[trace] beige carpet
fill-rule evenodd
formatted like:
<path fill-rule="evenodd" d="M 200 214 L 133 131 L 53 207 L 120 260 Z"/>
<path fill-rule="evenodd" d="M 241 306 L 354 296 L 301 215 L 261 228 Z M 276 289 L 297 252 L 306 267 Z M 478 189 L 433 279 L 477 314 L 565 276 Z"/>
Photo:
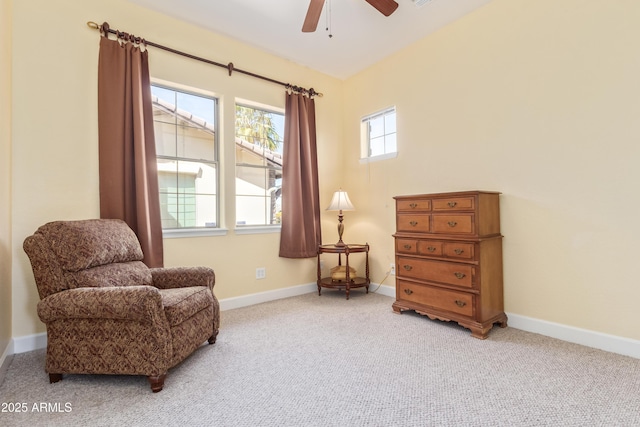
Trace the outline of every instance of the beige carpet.
<path fill-rule="evenodd" d="M 44 350 L 15 355 L 0 391 L 0 402 L 5 410 L 8 403 L 26 403 L 27 413 L 0 412 L 0 425 L 7 426 L 457 426 L 640 426 L 640 360 L 564 342 L 511 328 L 495 328 L 484 342 L 471 337 L 469 331 L 454 324 L 433 321 L 414 313 L 392 314 L 391 297 L 354 291 L 348 302 L 340 291 L 325 290 L 321 297 L 314 293 L 225 312 L 217 344 L 203 346 L 168 375 L 163 392 L 151 394 L 145 377 L 69 375 L 60 383 L 50 384 L 44 370 Z M 50 412 L 36 412 L 41 407 Z"/>

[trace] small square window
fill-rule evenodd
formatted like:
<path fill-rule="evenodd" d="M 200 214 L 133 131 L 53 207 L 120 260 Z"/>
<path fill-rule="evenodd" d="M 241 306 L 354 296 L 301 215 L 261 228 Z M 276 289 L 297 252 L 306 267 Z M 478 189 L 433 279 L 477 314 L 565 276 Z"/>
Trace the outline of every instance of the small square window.
<path fill-rule="evenodd" d="M 397 150 L 396 125 L 396 111 L 395 106 L 373 114 L 363 118 L 361 122 L 361 136 L 362 146 L 361 159 L 365 161 L 382 159 L 396 156 Z"/>

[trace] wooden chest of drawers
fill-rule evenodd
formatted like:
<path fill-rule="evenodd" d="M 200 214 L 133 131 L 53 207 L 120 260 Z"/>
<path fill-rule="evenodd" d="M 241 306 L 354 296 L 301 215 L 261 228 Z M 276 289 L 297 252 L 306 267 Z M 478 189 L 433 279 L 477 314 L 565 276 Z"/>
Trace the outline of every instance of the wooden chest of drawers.
<path fill-rule="evenodd" d="M 454 321 L 471 330 L 473 337 L 484 339 L 495 323 L 506 328 L 507 320 L 503 306 L 502 239 L 500 232 L 499 192 L 468 191 L 464 192 L 430 194 L 395 197 L 396 205 L 395 263 L 396 267 L 396 300 L 393 304 L 394 311 L 400 313 L 405 310 L 413 310 L 430 318 L 446 321 Z"/>

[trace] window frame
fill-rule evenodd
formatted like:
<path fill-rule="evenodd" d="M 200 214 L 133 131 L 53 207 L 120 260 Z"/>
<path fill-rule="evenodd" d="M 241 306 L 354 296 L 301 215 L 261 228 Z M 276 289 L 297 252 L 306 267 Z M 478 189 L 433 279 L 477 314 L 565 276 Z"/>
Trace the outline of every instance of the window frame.
<path fill-rule="evenodd" d="M 182 161 L 202 163 L 209 165 L 215 169 L 215 192 L 214 196 L 215 210 L 215 226 L 197 226 L 166 228 L 162 227 L 163 238 L 175 238 L 201 236 L 224 235 L 228 232 L 221 224 L 221 183 L 220 179 L 221 175 L 220 142 L 220 111 L 221 105 L 220 98 L 213 93 L 200 89 L 157 79 L 151 79 L 151 87 L 155 87 L 166 90 L 187 95 L 208 99 L 213 101 L 214 114 L 213 118 L 214 130 L 213 138 L 214 144 L 213 160 L 208 160 L 200 158 L 178 156 L 177 151 L 175 156 L 170 156 L 156 153 L 156 161 L 161 160 L 166 160 L 178 162 Z M 154 117 L 154 131 L 156 126 L 156 121 Z M 180 127 L 176 122 L 176 130 Z M 153 106 L 154 112 L 157 108 Z M 180 105 L 175 106 L 180 109 Z"/>
<path fill-rule="evenodd" d="M 360 163 L 363 164 L 387 159 L 396 158 L 398 154 L 397 139 L 397 107 L 394 105 L 365 116 L 361 118 L 360 125 L 361 150 Z M 396 142 L 395 147 L 395 151 L 386 152 L 386 148 L 384 153 L 375 155 L 371 155 L 371 135 L 370 122 L 375 119 L 381 117 L 385 118 L 389 114 L 394 114 L 394 126 L 395 130 L 392 132 L 387 132 L 383 130 L 382 136 L 385 140 L 390 135 L 395 135 Z M 383 119 L 383 127 L 385 122 Z"/>

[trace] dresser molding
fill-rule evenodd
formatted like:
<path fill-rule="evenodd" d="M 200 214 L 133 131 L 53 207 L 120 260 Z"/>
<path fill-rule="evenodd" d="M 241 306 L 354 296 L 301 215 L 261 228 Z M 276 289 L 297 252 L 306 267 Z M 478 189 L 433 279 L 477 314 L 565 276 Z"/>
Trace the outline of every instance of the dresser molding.
<path fill-rule="evenodd" d="M 394 312 L 399 313 L 406 310 L 413 310 L 434 320 L 454 321 L 471 330 L 473 337 L 485 339 L 495 323 L 506 328 L 508 320 L 503 307 L 502 236 L 500 232 L 499 192 L 467 191 L 451 193 L 438 193 L 395 197 L 396 207 L 395 257 L 396 261 L 396 300 L 392 305 Z"/>

